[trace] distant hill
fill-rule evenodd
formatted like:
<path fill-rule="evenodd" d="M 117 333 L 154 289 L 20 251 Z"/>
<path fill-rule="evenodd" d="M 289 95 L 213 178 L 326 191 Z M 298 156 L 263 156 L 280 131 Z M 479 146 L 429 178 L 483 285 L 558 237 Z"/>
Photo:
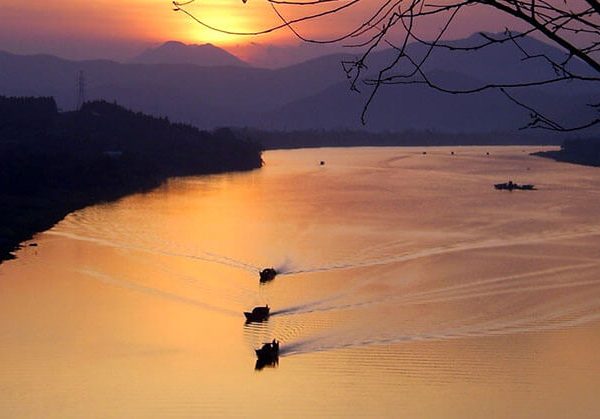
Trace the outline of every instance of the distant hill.
<path fill-rule="evenodd" d="M 75 107 L 75 79 L 79 70 L 84 70 L 86 81 L 86 96 L 88 100 L 100 99 L 117 102 L 131 109 L 142 111 L 157 116 L 167 116 L 174 121 L 190 123 L 206 129 L 222 126 L 240 126 L 258 124 L 263 114 L 313 92 L 319 92 L 340 79 L 338 56 L 307 63 L 275 71 L 248 67 L 203 67 L 187 64 L 123 64 L 105 60 L 79 61 L 70 61 L 47 55 L 36 55 L 26 56 L 0 52 L 0 93 L 9 96 L 51 96 L 55 98 L 60 109 L 69 110 Z"/>
<path fill-rule="evenodd" d="M 286 149 L 332 147 L 342 147 L 417 146 L 421 147 L 436 146 L 481 146 L 504 145 L 509 142 L 513 145 L 558 145 L 563 140 L 558 136 L 552 136 L 545 134 L 536 135 L 529 132 L 510 133 L 506 132 L 474 133 L 447 133 L 427 131 L 377 132 L 371 132 L 363 130 L 321 130 L 266 131 L 245 128 L 233 130 L 234 134 L 239 138 L 260 143 L 264 149 Z"/>
<path fill-rule="evenodd" d="M 150 64 L 134 63 L 122 64 L 110 61 L 69 61 L 46 55 L 26 56 L 0 53 L 0 94 L 15 96 L 54 96 L 60 109 L 69 110 L 75 106 L 75 76 L 80 69 L 85 73 L 87 98 L 119 102 L 129 108 L 207 129 L 222 126 L 250 127 L 269 130 L 362 129 L 377 131 L 430 130 L 456 133 L 515 131 L 529 121 L 528 111 L 518 107 L 496 90 L 470 95 L 452 95 L 434 91 L 421 84 L 387 86 L 380 90 L 367 114 L 367 125 L 363 127 L 360 121 L 361 112 L 370 92 L 370 86 L 359 83 L 360 94 L 351 91 L 340 61 L 352 59 L 350 54 L 328 55 L 287 67 L 273 70 L 241 65 L 220 67 L 192 64 Z M 552 70 L 545 61 L 538 59 L 523 60 L 521 52 L 511 43 L 503 43 L 485 50 L 464 52 L 437 50 L 430 58 L 425 69 L 433 80 L 450 87 L 469 87 L 492 81 L 532 80 L 552 76 Z M 599 102 L 599 83 L 571 82 L 553 86 L 511 90 L 512 95 L 539 108 L 546 114 L 571 125 L 586 119 L 594 110 L 585 104 Z M 367 64 L 371 75 L 391 62 L 395 53 L 392 49 L 373 53 Z M 532 54 L 540 52 L 557 57 L 561 55 L 560 51 L 535 39 L 525 38 L 521 44 Z M 417 58 L 426 52 L 421 45 L 409 45 L 409 53 Z M 456 44 L 470 45 L 481 40 L 479 34 L 467 39 L 452 41 Z M 583 67 L 574 60 L 573 66 Z"/>
<path fill-rule="evenodd" d="M 338 54 L 345 50 L 344 46 L 336 45 L 303 43 L 279 45 L 277 44 L 266 44 L 252 41 L 246 44 L 227 46 L 227 50 L 233 54 L 249 63 L 255 67 L 273 69 L 277 69 L 291 66 L 320 57 L 328 55 Z"/>
<path fill-rule="evenodd" d="M 228 52 L 209 43 L 201 45 L 187 45 L 183 43 L 175 41 L 169 41 L 155 48 L 148 49 L 132 60 L 131 62 L 147 64 L 190 64 L 207 67 L 222 66 L 248 66 L 248 64 Z"/>
<path fill-rule="evenodd" d="M 453 133 L 466 132 L 515 131 L 529 122 L 529 113 L 508 100 L 501 92 L 491 90 L 469 95 L 451 95 L 434 90 L 422 84 L 387 86 L 381 89 L 368 109 L 366 116 L 367 125 L 363 128 L 360 118 L 370 91 L 366 88 L 357 94 L 349 95 L 347 83 L 341 82 L 313 95 L 291 102 L 275 110 L 263 118 L 265 129 L 302 130 L 319 128 L 326 129 L 366 128 L 380 131 L 431 130 Z M 534 105 L 545 114 L 571 124 L 583 123 L 596 112 L 586 104 L 598 101 L 598 91 L 568 93 L 565 83 L 552 89 L 519 89 L 512 93 L 525 103 Z M 429 73 L 431 78 L 447 85 L 468 87 L 483 83 L 483 81 L 457 73 L 435 70 Z"/>

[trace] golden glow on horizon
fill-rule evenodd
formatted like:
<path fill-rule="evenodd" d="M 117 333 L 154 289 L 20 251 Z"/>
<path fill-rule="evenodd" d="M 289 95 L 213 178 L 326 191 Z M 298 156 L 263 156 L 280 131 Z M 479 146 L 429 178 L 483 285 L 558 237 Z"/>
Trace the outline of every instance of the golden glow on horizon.
<path fill-rule="evenodd" d="M 202 43 L 209 42 L 222 45 L 243 43 L 257 41 L 257 37 L 227 35 L 203 27 L 181 12 L 174 12 L 171 0 L 132 0 L 117 3 L 111 0 L 98 0 L 85 6 L 78 0 L 54 0 L 50 2 L 34 0 L 21 4 L 17 7 L 11 5 L 5 0 L 0 0 L 2 10 L 2 33 L 10 33 L 12 37 L 30 37 L 30 36 L 78 39 L 116 39 L 155 42 L 174 40 L 191 43 Z M 251 32 L 263 29 L 279 22 L 266 2 L 257 1 L 244 4 L 239 0 L 210 0 L 195 2 L 186 7 L 188 11 L 212 26 L 236 32 Z M 281 38 L 290 37 L 289 31 L 281 31 L 270 35 L 260 37 L 260 42 L 275 42 Z"/>
<path fill-rule="evenodd" d="M 34 0 L 13 7 L 7 0 L 0 0 L 3 12 L 1 32 L 11 33 L 13 37 L 30 36 L 78 39 L 115 39 L 155 42 L 174 40 L 191 43 L 200 43 L 209 42 L 221 45 L 240 44 L 253 42 L 268 43 L 294 42 L 299 41 L 287 28 L 259 36 L 245 36 L 224 34 L 204 27 L 182 12 L 174 12 L 171 0 L 130 0 L 118 3 L 111 0 L 98 0 L 84 6 L 79 0 L 54 0 L 50 2 Z M 197 0 L 184 7 L 187 11 L 209 25 L 232 32 L 257 32 L 282 23 L 267 1 L 257 0 L 244 3 L 239 0 Z M 335 20 L 327 19 L 296 26 L 302 33 L 312 37 L 329 36 L 338 32 L 342 25 L 340 15 Z M 306 13 L 313 13 L 324 8 L 299 8 L 281 6 L 280 10 L 287 18 L 292 19 Z"/>
<path fill-rule="evenodd" d="M 266 3 L 258 2 L 244 4 L 240 1 L 208 1 L 187 6 L 186 10 L 205 23 L 216 28 L 234 32 L 252 32 L 261 30 L 276 23 L 270 10 L 265 7 Z M 227 34 L 204 27 L 182 12 L 174 12 L 179 21 L 181 31 L 180 40 L 192 43 L 201 43 L 208 42 L 220 45 L 226 45 L 252 42 L 255 38 L 248 36 Z M 280 38 L 282 34 L 275 33 L 268 36 L 270 42 Z"/>
<path fill-rule="evenodd" d="M 50 2 L 39 0 L 31 0 L 16 6 L 6 0 L 0 0 L 2 15 L 0 29 L 0 39 L 12 40 L 13 45 L 18 45 L 25 40 L 41 43 L 50 40 L 63 43 L 65 47 L 88 41 L 98 41 L 121 45 L 132 43 L 160 43 L 170 40 L 192 43 L 211 43 L 228 48 L 234 47 L 239 51 L 251 43 L 268 44 L 295 44 L 301 41 L 286 28 L 258 36 L 229 35 L 206 28 L 181 11 L 175 13 L 171 0 L 129 0 L 125 2 L 115 2 L 111 0 L 96 0 L 83 6 L 80 0 L 54 0 Z M 241 0 L 196 0 L 184 9 L 208 25 L 234 32 L 258 32 L 282 23 L 266 0 L 251 0 L 244 4 Z M 295 29 L 308 38 L 331 39 L 347 33 L 361 24 L 383 0 L 374 0 L 358 3 L 343 12 L 328 17 L 294 25 Z M 483 19 L 472 19 L 475 15 L 470 11 L 457 18 L 458 23 L 453 31 L 448 33 L 449 38 L 467 36 L 474 31 L 485 29 L 494 30 L 503 29 L 505 22 L 495 14 L 478 13 Z M 288 20 L 333 7 L 328 5 L 317 7 L 298 7 L 281 5 L 278 9 Z M 438 23 L 431 22 L 420 27 L 419 35 L 429 39 L 438 28 Z"/>

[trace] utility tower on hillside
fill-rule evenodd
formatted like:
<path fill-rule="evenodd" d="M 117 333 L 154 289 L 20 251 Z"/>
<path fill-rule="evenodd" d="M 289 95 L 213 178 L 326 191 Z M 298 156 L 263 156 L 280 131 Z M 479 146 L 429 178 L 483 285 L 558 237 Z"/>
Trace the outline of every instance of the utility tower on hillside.
<path fill-rule="evenodd" d="M 85 80 L 85 76 L 83 70 L 80 70 L 77 75 L 76 82 L 76 96 L 77 100 L 76 105 L 76 110 L 80 110 L 82 106 L 85 101 L 85 87 L 86 89 Z"/>

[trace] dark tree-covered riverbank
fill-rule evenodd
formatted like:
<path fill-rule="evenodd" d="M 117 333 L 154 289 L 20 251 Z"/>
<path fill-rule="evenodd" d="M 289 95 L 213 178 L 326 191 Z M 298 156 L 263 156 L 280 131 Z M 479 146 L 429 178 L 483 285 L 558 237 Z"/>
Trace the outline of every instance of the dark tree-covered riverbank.
<path fill-rule="evenodd" d="M 234 130 L 240 138 L 249 139 L 260 143 L 265 150 L 328 147 L 357 147 L 406 146 L 470 146 L 517 145 L 559 145 L 562 140 L 557 134 L 546 134 L 542 135 L 528 132 L 454 133 L 427 131 L 379 132 L 372 132 L 356 130 L 315 130 L 293 131 L 266 131 L 247 128 Z"/>
<path fill-rule="evenodd" d="M 35 233 L 48 229 L 71 211 L 96 203 L 116 199 L 130 193 L 147 190 L 159 185 L 169 177 L 255 169 L 261 166 L 261 148 L 255 143 L 239 140 L 227 128 L 208 133 L 187 125 L 170 123 L 167 119 L 132 112 L 115 104 L 104 102 L 88 102 L 77 112 L 59 113 L 54 98 L 12 98 L 0 97 L 0 261 L 12 257 L 11 253 L 22 242 L 31 238 Z"/>
<path fill-rule="evenodd" d="M 564 141 L 560 150 L 534 153 L 534 155 L 550 158 L 558 161 L 571 163 L 590 166 L 600 167 L 600 138 L 583 138 L 579 139 L 569 139 Z"/>

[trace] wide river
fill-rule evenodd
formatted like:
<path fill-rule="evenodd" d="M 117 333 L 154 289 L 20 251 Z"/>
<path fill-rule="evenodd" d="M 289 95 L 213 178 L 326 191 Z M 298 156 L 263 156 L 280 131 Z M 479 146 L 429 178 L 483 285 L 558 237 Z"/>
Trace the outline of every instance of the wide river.
<path fill-rule="evenodd" d="M 597 418 L 600 414 L 600 170 L 529 156 L 534 147 L 458 147 L 448 148 L 371 148 L 274 151 L 264 153 L 265 168 L 247 173 L 175 179 L 155 191 L 76 211 L 19 252 L 17 259 L 0 264 L 0 417 L 14 418 L 316 417 L 491 418 Z M 256 371 L 254 349 L 276 337 L 282 342 L 279 364 Z M 274 314 L 266 323 L 245 325 L 242 312 L 268 302 Z M 496 191 L 492 184 L 509 180 L 537 184 L 537 191 Z M 259 286 L 258 270 L 271 265 L 282 273 L 269 283 Z"/>

